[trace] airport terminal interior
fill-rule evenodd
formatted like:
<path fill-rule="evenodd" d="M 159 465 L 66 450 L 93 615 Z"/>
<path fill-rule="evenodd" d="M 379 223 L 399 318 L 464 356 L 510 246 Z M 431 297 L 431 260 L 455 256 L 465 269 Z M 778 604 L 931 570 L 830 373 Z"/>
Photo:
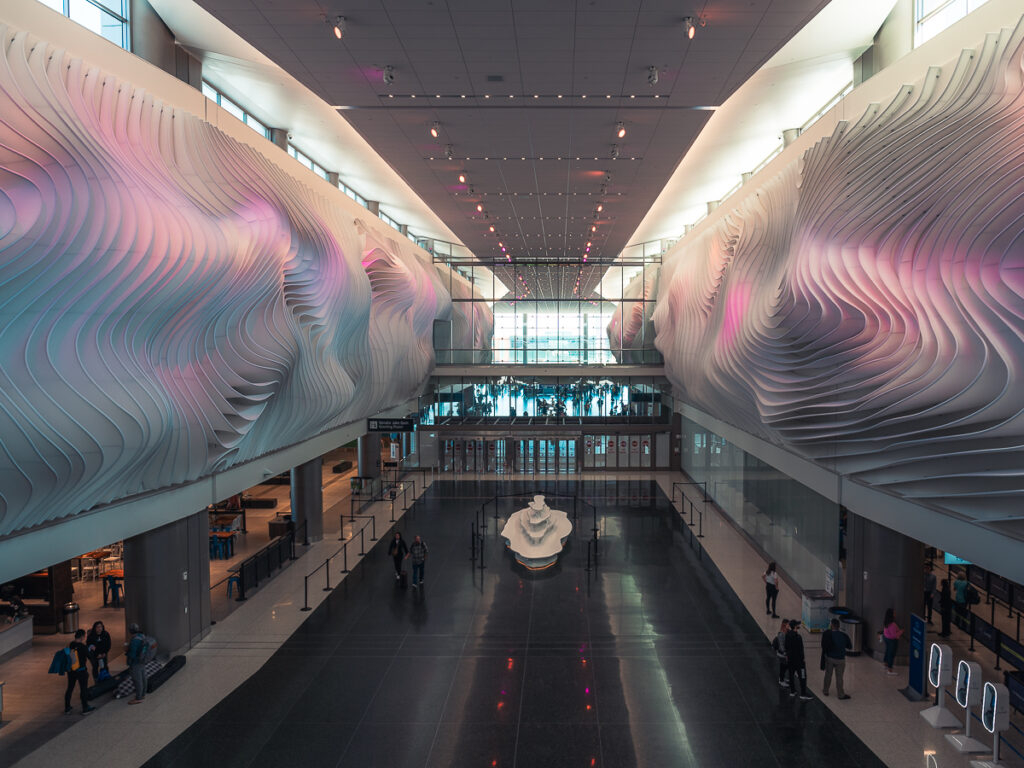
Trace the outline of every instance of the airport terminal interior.
<path fill-rule="evenodd" d="M 918 766 L 937 768 L 1024 766 L 1024 130 L 1024 9 L 1014 0 L 235 0 L 15 0 L 0 4 L 0 652 L 0 768 L 92 764 L 113 768 L 311 766 L 332 768 Z"/>

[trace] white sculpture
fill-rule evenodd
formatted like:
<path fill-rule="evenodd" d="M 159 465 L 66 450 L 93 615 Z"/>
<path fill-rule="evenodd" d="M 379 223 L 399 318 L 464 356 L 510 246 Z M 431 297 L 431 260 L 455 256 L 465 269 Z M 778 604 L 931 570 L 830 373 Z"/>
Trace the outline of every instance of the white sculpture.
<path fill-rule="evenodd" d="M 508 520 L 501 535 L 519 563 L 532 570 L 539 570 L 549 567 L 555 563 L 573 526 L 565 512 L 548 508 L 543 495 L 535 495 L 527 508 L 513 513 Z"/>

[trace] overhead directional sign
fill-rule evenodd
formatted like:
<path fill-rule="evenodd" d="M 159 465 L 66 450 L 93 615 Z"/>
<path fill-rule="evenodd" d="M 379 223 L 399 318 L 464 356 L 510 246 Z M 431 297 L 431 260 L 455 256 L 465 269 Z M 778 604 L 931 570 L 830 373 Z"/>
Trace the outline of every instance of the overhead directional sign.
<path fill-rule="evenodd" d="M 414 431 L 414 420 L 410 418 L 369 418 L 367 428 L 369 432 L 410 432 Z"/>

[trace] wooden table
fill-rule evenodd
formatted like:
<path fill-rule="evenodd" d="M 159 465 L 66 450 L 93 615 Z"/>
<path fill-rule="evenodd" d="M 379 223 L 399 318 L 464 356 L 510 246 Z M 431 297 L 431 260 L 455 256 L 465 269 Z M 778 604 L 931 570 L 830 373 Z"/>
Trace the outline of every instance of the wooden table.
<path fill-rule="evenodd" d="M 238 530 L 239 514 L 221 514 L 213 515 L 211 512 L 210 523 L 212 531 L 233 531 Z"/>

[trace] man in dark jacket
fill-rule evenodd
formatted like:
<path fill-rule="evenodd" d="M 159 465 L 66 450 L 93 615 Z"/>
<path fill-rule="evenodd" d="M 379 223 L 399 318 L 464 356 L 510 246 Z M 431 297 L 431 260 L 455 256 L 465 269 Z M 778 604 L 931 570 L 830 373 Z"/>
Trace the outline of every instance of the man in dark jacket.
<path fill-rule="evenodd" d="M 388 554 L 393 560 L 396 580 L 400 579 L 403 558 L 408 554 L 408 548 L 403 539 L 400 532 L 396 531 L 394 537 L 389 546 Z"/>
<path fill-rule="evenodd" d="M 806 700 L 813 698 L 807 691 L 806 678 L 806 667 L 803 640 L 798 631 L 801 622 L 793 619 L 790 623 L 790 629 L 786 636 L 785 647 L 790 678 L 790 696 L 797 696 L 796 680 L 800 681 L 800 698 Z"/>
<path fill-rule="evenodd" d="M 422 586 L 425 567 L 425 561 L 427 554 L 427 547 L 418 534 L 409 548 L 409 555 L 412 560 L 412 587 Z"/>
<path fill-rule="evenodd" d="M 824 673 L 823 692 L 825 696 L 829 695 L 830 685 L 834 672 L 835 676 L 837 693 L 840 700 L 845 700 L 851 698 L 844 692 L 844 682 L 845 660 L 847 652 L 852 646 L 849 636 L 840 630 L 840 623 L 838 619 L 832 618 L 830 628 L 823 633 L 821 644 L 824 661 Z"/>
<path fill-rule="evenodd" d="M 88 705 L 86 698 L 86 690 L 88 682 L 88 651 L 83 642 L 86 632 L 80 629 L 75 632 L 73 641 L 69 645 L 67 650 L 70 657 L 70 662 L 67 673 L 67 686 L 65 694 L 65 715 L 72 712 L 71 699 L 76 683 L 79 687 L 83 715 L 96 709 Z"/>

